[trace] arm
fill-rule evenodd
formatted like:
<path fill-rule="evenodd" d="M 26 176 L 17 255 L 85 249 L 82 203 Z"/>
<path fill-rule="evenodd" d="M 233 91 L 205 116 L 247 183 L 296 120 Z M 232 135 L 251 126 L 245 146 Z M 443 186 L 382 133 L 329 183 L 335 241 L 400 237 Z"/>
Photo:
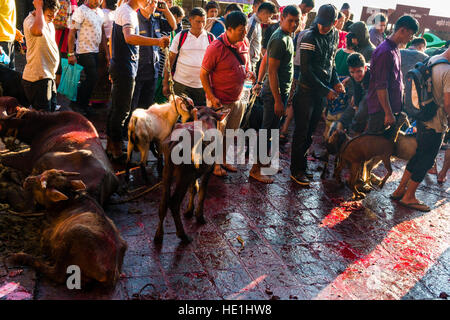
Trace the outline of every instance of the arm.
<path fill-rule="evenodd" d="M 42 31 L 44 26 L 44 22 L 43 7 L 43 0 L 34 0 L 33 3 L 35 7 L 35 19 L 33 24 L 30 28 L 30 33 L 34 36 L 38 37 L 42 36 Z"/>
<path fill-rule="evenodd" d="M 140 46 L 140 45 L 145 46 L 159 46 L 163 48 L 168 46 L 170 41 L 168 37 L 158 38 L 151 38 L 134 34 L 134 32 L 133 28 L 129 27 L 124 27 L 123 30 L 124 37 L 125 41 L 127 44 Z"/>
<path fill-rule="evenodd" d="M 172 30 L 176 30 L 177 27 L 176 20 L 172 13 L 169 9 L 166 3 L 165 5 L 165 9 L 162 9 L 156 8 L 156 10 L 162 12 L 167 21 L 170 26 Z"/>
<path fill-rule="evenodd" d="M 395 123 L 395 118 L 392 112 L 391 106 L 390 106 L 388 90 L 386 89 L 378 89 L 376 90 L 378 99 L 380 103 L 385 114 L 385 119 L 384 123 L 386 127 L 387 126 Z"/>
<path fill-rule="evenodd" d="M 281 95 L 279 87 L 278 70 L 280 66 L 280 60 L 270 57 L 269 56 L 268 69 L 269 84 L 275 102 L 274 107 L 275 114 L 280 117 L 283 115 L 284 110 L 284 106 L 281 97 Z"/>
<path fill-rule="evenodd" d="M 373 72 L 371 81 L 374 80 L 378 100 L 385 114 L 385 118 L 384 125 L 388 126 L 395 123 L 395 119 L 393 115 L 392 110 L 389 99 L 388 86 L 390 79 L 390 75 L 392 71 L 393 67 L 393 59 L 391 55 L 386 53 L 377 57 L 376 61 L 373 61 L 374 68 L 370 70 L 376 70 L 376 72 Z"/>
<path fill-rule="evenodd" d="M 221 105 L 220 101 L 215 96 L 211 87 L 209 77 L 210 72 L 205 69 L 202 66 L 200 73 L 200 77 L 202 84 L 203 87 L 206 94 L 207 99 L 212 102 L 212 107 L 217 108 L 219 108 Z"/>
<path fill-rule="evenodd" d="M 110 56 L 109 48 L 108 45 L 105 30 L 103 24 L 102 27 L 102 38 L 100 46 L 102 47 L 105 53 L 105 56 L 107 64 L 109 64 Z"/>
<path fill-rule="evenodd" d="M 77 29 L 70 29 L 68 37 L 68 54 L 70 54 L 70 56 L 68 56 L 68 62 L 71 64 L 76 64 L 77 62 L 76 56 L 74 55 L 75 49 L 75 36 L 77 32 Z"/>

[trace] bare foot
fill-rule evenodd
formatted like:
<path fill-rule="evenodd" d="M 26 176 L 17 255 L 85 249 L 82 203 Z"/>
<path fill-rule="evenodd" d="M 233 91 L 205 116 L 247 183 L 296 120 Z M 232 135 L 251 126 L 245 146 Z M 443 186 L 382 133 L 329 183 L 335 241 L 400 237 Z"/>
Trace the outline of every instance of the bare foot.
<path fill-rule="evenodd" d="M 221 165 L 223 166 L 221 167 L 225 168 L 225 170 L 232 172 L 236 172 L 238 171 L 236 167 L 230 164 L 225 163 Z"/>
<path fill-rule="evenodd" d="M 447 180 L 446 173 L 445 171 L 445 173 L 442 171 L 438 173 L 437 182 L 439 183 L 443 183 Z"/>
<path fill-rule="evenodd" d="M 258 170 L 251 170 L 249 176 L 254 179 L 260 182 L 264 183 L 269 184 L 273 183 L 274 180 L 265 175 L 261 174 L 262 173 Z"/>
<path fill-rule="evenodd" d="M 436 166 L 434 166 L 427 172 L 430 174 L 437 174 L 438 173 L 437 170 Z"/>
<path fill-rule="evenodd" d="M 222 165 L 216 164 L 215 163 L 213 174 L 216 176 L 222 177 L 227 175 L 227 172 L 220 166 Z"/>

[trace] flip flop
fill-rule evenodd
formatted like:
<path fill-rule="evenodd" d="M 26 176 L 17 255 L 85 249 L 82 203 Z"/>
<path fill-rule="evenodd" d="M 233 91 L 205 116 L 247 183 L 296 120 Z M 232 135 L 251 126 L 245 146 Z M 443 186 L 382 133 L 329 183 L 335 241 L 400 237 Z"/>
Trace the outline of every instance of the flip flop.
<path fill-rule="evenodd" d="M 220 177 L 223 177 L 227 175 L 227 174 L 226 170 L 221 167 L 223 166 L 219 166 L 220 172 L 220 174 L 215 172 L 215 170 L 213 171 L 213 175 Z"/>
<path fill-rule="evenodd" d="M 423 212 L 429 212 L 431 209 L 426 205 L 422 202 L 410 203 L 406 203 L 402 201 L 399 201 L 399 204 L 407 208 L 420 211 Z"/>

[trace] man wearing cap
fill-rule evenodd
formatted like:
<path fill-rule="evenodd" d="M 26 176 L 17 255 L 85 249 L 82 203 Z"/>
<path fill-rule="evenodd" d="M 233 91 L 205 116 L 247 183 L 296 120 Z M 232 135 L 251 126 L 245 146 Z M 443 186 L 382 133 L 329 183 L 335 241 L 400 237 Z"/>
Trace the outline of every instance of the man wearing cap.
<path fill-rule="evenodd" d="M 305 186 L 309 185 L 312 174 L 307 171 L 307 160 L 306 153 L 312 143 L 312 134 L 315 130 L 320 119 L 323 110 L 325 97 L 330 100 L 334 100 L 340 93 L 345 93 L 345 88 L 339 81 L 334 62 L 339 39 L 338 31 L 334 27 L 337 21 L 337 10 L 331 3 L 320 7 L 316 18 L 314 27 L 310 28 L 304 35 L 300 44 L 300 76 L 297 91 L 293 103 L 295 123 L 291 154 L 291 176 L 292 180 L 301 185 Z"/>
<path fill-rule="evenodd" d="M 348 32 L 350 27 L 353 23 L 352 19 L 351 21 L 353 15 L 350 11 L 350 6 L 348 3 L 344 3 L 341 8 L 340 12 L 341 12 L 346 15 L 346 18 L 344 26 L 342 30 Z"/>

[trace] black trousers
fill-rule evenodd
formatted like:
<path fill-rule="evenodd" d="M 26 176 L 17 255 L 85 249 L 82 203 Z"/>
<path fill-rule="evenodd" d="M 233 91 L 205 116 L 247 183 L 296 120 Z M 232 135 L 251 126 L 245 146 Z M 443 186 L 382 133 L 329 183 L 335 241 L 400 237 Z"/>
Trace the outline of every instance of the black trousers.
<path fill-rule="evenodd" d="M 118 74 L 117 71 L 111 69 L 110 73 L 112 81 L 111 102 L 112 101 L 108 116 L 107 127 L 107 136 L 116 142 L 123 140 L 123 127 L 131 109 L 131 103 L 135 85 L 135 81 L 134 77 Z"/>
<path fill-rule="evenodd" d="M 131 111 L 137 108 L 142 108 L 146 109 L 154 103 L 154 99 L 155 95 L 157 79 L 146 80 L 136 79 L 134 91 L 132 101 L 132 106 Z"/>
<path fill-rule="evenodd" d="M 440 149 L 443 138 L 444 133 L 439 133 L 432 129 L 428 128 L 421 122 L 417 120 L 417 133 L 416 137 L 417 141 L 417 147 L 415 155 L 410 159 L 406 167 L 406 168 L 411 174 L 411 180 L 420 183 L 424 178 L 429 169 L 431 169 L 434 164 L 435 159 Z"/>
<path fill-rule="evenodd" d="M 82 108 L 87 109 L 89 105 L 89 101 L 98 79 L 98 53 L 88 53 L 84 54 L 77 54 L 77 63 L 83 67 L 83 73 L 78 88 L 76 104 L 77 106 Z"/>
<path fill-rule="evenodd" d="M 54 80 L 50 79 L 45 79 L 32 82 L 22 80 L 23 87 L 27 99 L 33 108 L 37 110 L 48 111 L 54 111 L 56 106 L 56 85 Z"/>
<path fill-rule="evenodd" d="M 303 87 L 300 83 L 293 100 L 293 106 L 295 125 L 291 150 L 291 161 L 290 170 L 293 175 L 301 172 L 305 172 L 307 168 L 307 152 L 312 143 L 312 136 L 320 120 L 325 104 L 324 97 L 318 94 L 311 89 Z"/>

